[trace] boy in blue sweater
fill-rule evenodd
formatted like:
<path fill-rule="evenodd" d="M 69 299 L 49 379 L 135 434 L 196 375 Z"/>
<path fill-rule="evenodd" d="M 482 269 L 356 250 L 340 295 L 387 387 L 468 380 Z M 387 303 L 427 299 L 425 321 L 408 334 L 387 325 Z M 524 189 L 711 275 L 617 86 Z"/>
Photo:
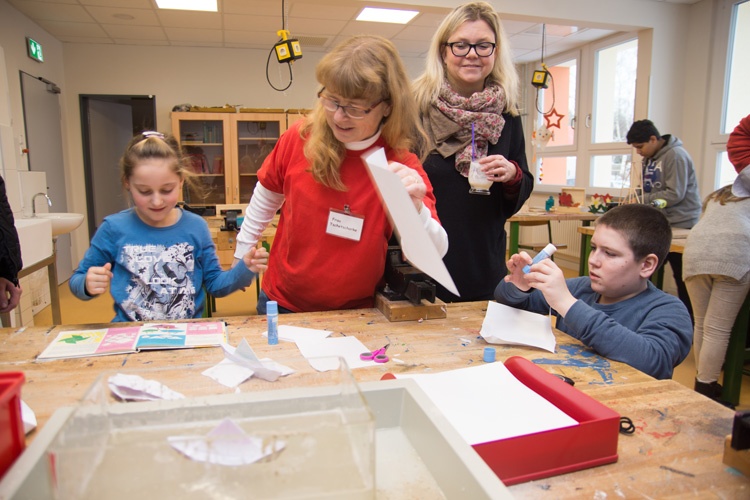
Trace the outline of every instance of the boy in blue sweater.
<path fill-rule="evenodd" d="M 556 328 L 574 337 L 603 356 L 626 363 L 658 379 L 671 379 L 674 367 L 684 360 L 690 350 L 692 341 L 692 323 L 687 309 L 679 299 L 660 290 L 651 283 L 650 277 L 663 262 L 670 247 L 672 234 L 669 223 L 660 210 L 646 205 L 630 204 L 616 207 L 606 212 L 597 222 L 591 245 L 588 277 L 565 279 L 562 270 L 549 258 L 532 266 L 528 274 L 523 273 L 522 268 L 533 261 L 525 251 L 511 256 L 508 262 L 509 275 L 495 289 L 495 298 L 500 303 L 541 314 L 554 314 L 557 319 Z"/>

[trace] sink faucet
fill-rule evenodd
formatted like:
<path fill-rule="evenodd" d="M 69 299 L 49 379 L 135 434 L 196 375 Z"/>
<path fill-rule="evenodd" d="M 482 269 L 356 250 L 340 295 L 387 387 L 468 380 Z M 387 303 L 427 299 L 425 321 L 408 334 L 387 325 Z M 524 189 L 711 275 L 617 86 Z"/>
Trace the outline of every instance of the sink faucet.
<path fill-rule="evenodd" d="M 41 196 L 45 197 L 49 208 L 53 205 L 52 204 L 51 200 L 47 194 L 43 192 L 40 192 L 35 194 L 32 198 L 32 217 L 36 217 L 36 208 L 35 203 L 37 196 Z"/>

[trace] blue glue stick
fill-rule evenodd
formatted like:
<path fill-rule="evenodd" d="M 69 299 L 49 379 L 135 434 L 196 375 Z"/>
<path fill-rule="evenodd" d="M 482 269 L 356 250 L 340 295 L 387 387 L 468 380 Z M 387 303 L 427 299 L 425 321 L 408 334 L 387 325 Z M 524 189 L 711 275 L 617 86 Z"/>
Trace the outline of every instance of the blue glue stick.
<path fill-rule="evenodd" d="M 276 301 L 268 301 L 266 305 L 267 313 L 267 323 L 268 345 L 278 345 L 278 306 Z"/>
<path fill-rule="evenodd" d="M 524 266 L 523 271 L 524 274 L 530 272 L 530 267 L 535 264 L 536 264 L 542 260 L 548 258 L 556 252 L 556 248 L 551 242 L 544 247 L 545 248 L 532 259 L 532 264 Z"/>

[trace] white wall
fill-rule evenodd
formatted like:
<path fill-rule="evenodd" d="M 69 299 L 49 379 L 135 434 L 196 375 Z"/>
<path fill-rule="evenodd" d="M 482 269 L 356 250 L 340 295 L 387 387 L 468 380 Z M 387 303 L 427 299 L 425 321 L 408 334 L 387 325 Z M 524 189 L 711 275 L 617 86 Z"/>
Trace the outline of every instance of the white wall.
<path fill-rule="evenodd" d="M 0 0 L 0 45 L 4 48 L 9 79 L 14 135 L 23 136 L 21 96 L 18 69 L 56 82 L 62 88 L 68 203 L 70 211 L 86 212 L 78 101 L 78 94 L 152 94 L 156 96 L 158 128 L 169 130 L 169 112 L 174 104 L 184 103 L 204 106 L 230 104 L 264 108 L 308 108 L 313 103 L 315 90 L 314 66 L 322 55 L 308 50 L 303 58 L 294 64 L 294 84 L 284 93 L 273 91 L 265 80 L 266 50 L 60 44 L 4 1 Z M 555 20 L 567 23 L 578 20 L 597 27 L 621 29 L 652 28 L 654 49 L 649 81 L 650 94 L 648 114 L 663 132 L 679 135 L 695 158 L 699 156 L 704 134 L 702 122 L 707 102 L 705 76 L 709 67 L 708 49 L 711 39 L 711 0 L 705 0 L 693 6 L 642 0 L 491 0 L 498 11 L 516 19 Z M 31 36 L 43 44 L 46 63 L 39 65 L 26 56 L 25 36 Z M 73 257 L 75 265 L 89 245 L 85 226 L 73 233 Z M 406 0 L 402 4 L 454 7 L 457 0 Z M 407 58 L 405 62 L 411 76 L 419 75 L 423 67 L 423 59 Z M 271 67 L 275 72 L 277 86 L 281 80 L 278 69 L 286 79 L 286 66 L 279 66 L 272 58 Z M 19 160 L 19 168 L 25 168 L 23 161 Z"/>
<path fill-rule="evenodd" d="M 5 127 L 9 126 L 12 137 L 5 140 L 6 128 L 3 132 L 3 147 L 10 143 L 11 154 L 5 156 L 4 168 L 9 200 L 15 214 L 21 214 L 24 205 L 29 204 L 31 200 L 21 199 L 18 171 L 28 171 L 27 157 L 20 154 L 20 144 L 25 144 L 25 132 L 23 118 L 20 71 L 55 82 L 65 93 L 62 44 L 4 1 L 0 0 L 0 46 L 3 50 L 5 63 L 0 70 L 5 72 L 6 79 L 0 77 L 0 87 L 6 87 L 0 89 L 0 99 L 5 99 L 5 91 L 10 96 L 9 118 L 4 111 L 1 126 Z M 28 57 L 26 47 L 26 36 L 30 36 L 42 44 L 45 61 L 42 65 Z M 65 130 L 63 130 L 63 149 L 68 148 Z M 64 106 L 62 110 L 63 116 L 68 113 Z"/>

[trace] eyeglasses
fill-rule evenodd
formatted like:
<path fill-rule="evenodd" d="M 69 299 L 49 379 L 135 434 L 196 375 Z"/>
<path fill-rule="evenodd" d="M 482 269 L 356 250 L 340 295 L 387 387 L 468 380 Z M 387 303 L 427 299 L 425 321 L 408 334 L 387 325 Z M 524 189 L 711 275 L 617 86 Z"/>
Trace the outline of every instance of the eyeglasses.
<path fill-rule="evenodd" d="M 386 100 L 382 99 L 368 108 L 366 109 L 349 105 L 344 106 L 326 96 L 322 95 L 322 93 L 325 88 L 318 92 L 318 97 L 320 100 L 323 107 L 328 111 L 335 113 L 339 108 L 349 117 L 355 119 L 362 119 L 378 106 L 380 104 Z"/>
<path fill-rule="evenodd" d="M 473 48 L 477 56 L 482 57 L 490 57 L 494 52 L 496 44 L 491 42 L 481 42 L 476 44 L 472 44 L 465 42 L 452 42 L 443 44 L 449 47 L 454 56 L 461 57 L 467 56 L 471 50 Z"/>
<path fill-rule="evenodd" d="M 161 139 L 165 139 L 165 135 L 159 132 L 155 131 L 145 131 L 140 134 L 145 138 L 143 139 L 147 139 L 151 137 L 156 137 Z"/>

